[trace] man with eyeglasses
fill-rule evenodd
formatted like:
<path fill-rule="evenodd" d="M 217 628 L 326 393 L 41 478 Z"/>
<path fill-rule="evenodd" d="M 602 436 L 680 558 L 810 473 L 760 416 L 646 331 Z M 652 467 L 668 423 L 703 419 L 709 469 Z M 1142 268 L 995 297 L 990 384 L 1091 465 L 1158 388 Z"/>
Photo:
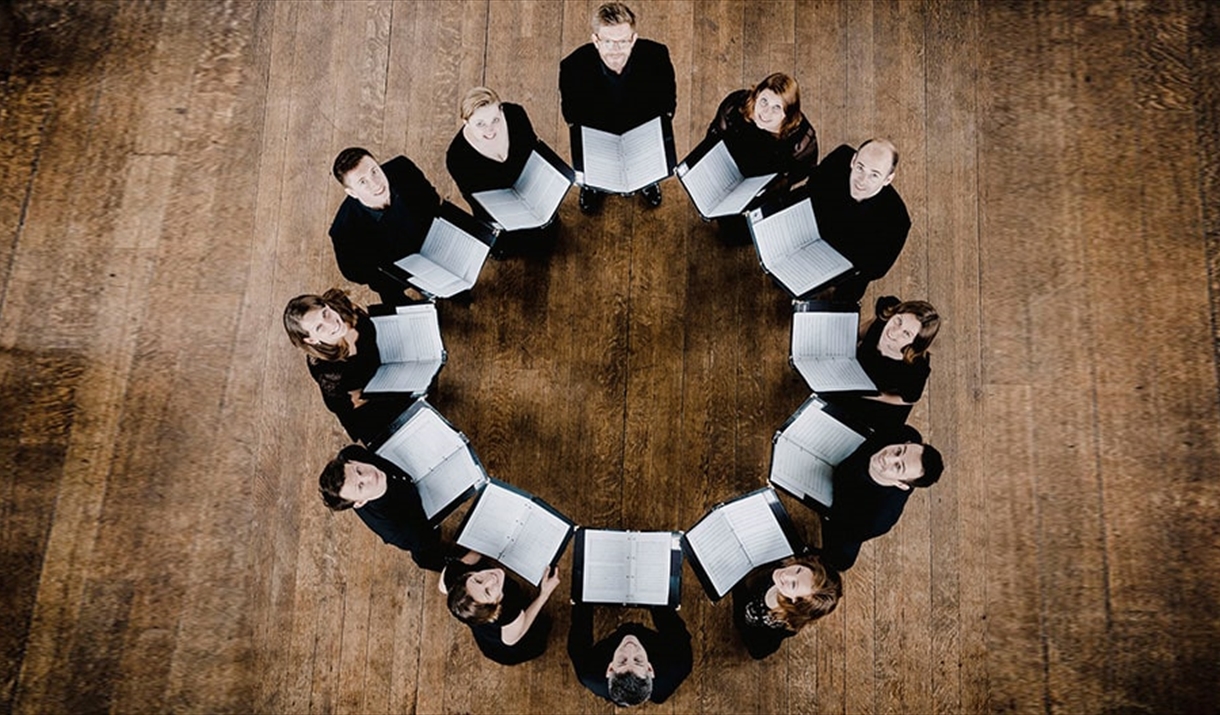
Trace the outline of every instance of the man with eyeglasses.
<path fill-rule="evenodd" d="M 637 37 L 635 14 L 623 3 L 614 2 L 601 5 L 592 16 L 592 42 L 577 48 L 561 62 L 559 81 L 563 116 L 567 123 L 621 134 L 662 114 L 672 118 L 676 105 L 676 84 L 673 68 L 666 45 Z M 596 213 L 604 200 L 604 194 L 588 187 L 581 187 L 580 208 L 586 214 Z M 641 191 L 646 201 L 654 207 L 662 203 L 659 184 L 652 184 Z"/>
<path fill-rule="evenodd" d="M 593 637 L 593 607 L 585 603 L 575 603 L 572 609 L 572 620 L 568 641 L 568 651 L 579 681 L 595 694 L 622 707 L 629 707 L 648 701 L 659 704 L 665 702 L 692 670 L 693 656 L 690 633 L 675 608 L 654 605 L 650 610 L 656 631 L 634 622 L 623 623 L 611 634 L 594 644 Z"/>

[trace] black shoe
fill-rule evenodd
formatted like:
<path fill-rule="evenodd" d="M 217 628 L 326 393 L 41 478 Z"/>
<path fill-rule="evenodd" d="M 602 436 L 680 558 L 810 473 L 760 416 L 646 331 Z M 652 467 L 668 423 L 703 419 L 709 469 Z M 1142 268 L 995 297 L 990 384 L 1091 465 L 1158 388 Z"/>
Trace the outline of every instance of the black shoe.
<path fill-rule="evenodd" d="M 581 187 L 579 198 L 579 205 L 581 212 L 587 215 L 592 215 L 599 212 L 604 201 L 605 196 L 603 193 L 587 187 Z"/>
<path fill-rule="evenodd" d="M 641 193 L 649 206 L 655 208 L 660 206 L 662 202 L 662 194 L 658 183 L 642 188 Z"/>

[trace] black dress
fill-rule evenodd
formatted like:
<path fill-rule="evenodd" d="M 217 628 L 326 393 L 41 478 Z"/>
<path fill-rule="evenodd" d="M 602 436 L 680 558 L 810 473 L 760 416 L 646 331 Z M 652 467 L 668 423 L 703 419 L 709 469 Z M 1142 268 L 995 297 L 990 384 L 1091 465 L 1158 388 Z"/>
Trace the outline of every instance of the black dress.
<path fill-rule="evenodd" d="M 446 166 L 457 187 L 477 218 L 491 222 L 491 217 L 473 197 L 474 193 L 511 187 L 520 175 L 537 141 L 537 137 L 525 111 L 520 105 L 502 102 L 501 106 L 508 135 L 508 155 L 503 162 L 493 160 L 485 156 L 472 146 L 460 129 L 453 138 L 446 153 Z"/>
<path fill-rule="evenodd" d="M 786 186 L 797 183 L 809 175 L 817 164 L 818 147 L 815 129 L 803 114 L 797 129 L 780 138 L 758 127 L 744 115 L 744 109 L 750 91 L 743 89 L 729 94 L 722 102 L 707 132 L 707 137 L 718 137 L 724 139 L 727 148 L 745 176 L 755 176 L 774 172 L 783 175 Z"/>
<path fill-rule="evenodd" d="M 533 659 L 543 654 L 546 649 L 552 624 L 550 617 L 544 612 L 540 612 L 521 639 L 511 645 L 505 643 L 502 636 L 503 627 L 517 619 L 529 605 L 530 600 L 524 590 L 513 577 L 506 572 L 504 581 L 500 612 L 496 619 L 489 623 L 474 625 L 467 624 L 480 650 L 488 659 L 503 665 L 516 665 Z M 451 574 L 446 572 L 446 581 L 451 584 L 457 576 L 468 571 L 482 570 L 494 566 L 489 560 L 484 559 L 470 567 L 464 564 L 452 564 L 449 569 L 458 569 Z"/>
<path fill-rule="evenodd" d="M 914 403 L 920 399 L 930 373 L 930 357 L 927 353 L 912 363 L 887 357 L 878 350 L 878 343 L 886 321 L 881 316 L 882 311 L 899 304 L 899 299 L 893 296 L 885 296 L 878 299 L 875 305 L 874 319 L 862 340 L 858 343 L 857 358 L 863 368 L 880 392 L 900 396 L 905 402 Z M 878 429 L 896 427 L 905 423 L 913 405 L 896 405 L 853 395 L 826 395 L 828 399 L 855 415 L 867 425 Z"/>
<path fill-rule="evenodd" d="M 755 659 L 762 659 L 776 652 L 786 639 L 796 635 L 786 624 L 775 619 L 764 599 L 773 582 L 770 577 L 777 565 L 772 564 L 758 569 L 732 589 L 734 622 L 751 657 Z"/>
<path fill-rule="evenodd" d="M 356 328 L 358 335 L 355 354 L 344 360 L 326 361 L 311 357 L 307 359 L 310 374 L 318 384 L 327 408 L 336 415 L 350 437 L 355 440 L 367 443 L 388 428 L 391 422 L 410 406 L 412 398 L 402 395 L 381 395 L 365 396 L 367 402 L 358 408 L 353 406 L 350 391 L 363 389 L 381 365 L 374 325 L 365 314 L 357 318 Z"/>

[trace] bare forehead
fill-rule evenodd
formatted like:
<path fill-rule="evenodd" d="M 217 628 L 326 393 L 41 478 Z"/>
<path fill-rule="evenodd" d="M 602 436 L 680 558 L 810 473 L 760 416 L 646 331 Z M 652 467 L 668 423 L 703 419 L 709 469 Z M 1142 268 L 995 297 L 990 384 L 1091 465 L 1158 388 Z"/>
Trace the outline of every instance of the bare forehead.
<path fill-rule="evenodd" d="M 886 147 L 877 143 L 870 143 L 857 152 L 857 161 L 864 165 L 867 170 L 876 171 L 884 175 L 888 175 L 892 167 L 892 152 Z"/>
<path fill-rule="evenodd" d="M 634 32 L 630 24 L 626 23 L 622 23 L 615 25 L 598 25 L 597 34 L 601 37 L 608 40 L 625 40 L 630 38 Z"/>

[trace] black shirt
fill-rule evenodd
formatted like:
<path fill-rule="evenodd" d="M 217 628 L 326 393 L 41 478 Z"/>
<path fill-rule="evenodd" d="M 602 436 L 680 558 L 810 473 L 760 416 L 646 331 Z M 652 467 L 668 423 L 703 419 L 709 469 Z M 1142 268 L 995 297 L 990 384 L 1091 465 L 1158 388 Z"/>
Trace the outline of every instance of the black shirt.
<path fill-rule="evenodd" d="M 649 700 L 654 703 L 664 703 L 693 669 L 693 656 L 690 633 L 675 609 L 655 606 L 650 608 L 655 631 L 635 622 L 623 624 L 608 636 L 594 644 L 593 639 L 593 606 L 579 602 L 572 607 L 572 621 L 568 641 L 568 651 L 579 681 L 600 698 L 610 699 L 606 672 L 624 636 L 633 635 L 638 638 L 654 671 L 653 688 Z"/>
<path fill-rule="evenodd" d="M 356 353 L 343 360 L 321 360 L 311 356 L 307 360 L 310 373 L 319 386 L 325 405 L 338 419 L 352 439 L 366 443 L 386 430 L 392 421 L 409 407 L 413 400 L 407 395 L 365 395 L 366 403 L 357 408 L 353 406 L 350 392 L 363 389 L 381 365 L 374 325 L 367 315 L 358 315 L 356 326 L 357 333 Z"/>
<path fill-rule="evenodd" d="M 441 544 L 438 530 L 428 525 L 418 492 L 408 476 L 394 464 L 361 446 L 351 444 L 340 453 L 342 457 L 372 465 L 385 472 L 387 477 L 387 489 L 385 494 L 354 509 L 357 516 L 386 543 L 410 552 L 414 561 L 422 568 L 439 572 L 444 566 L 444 550 Z"/>
<path fill-rule="evenodd" d="M 562 111 L 565 122 L 619 134 L 661 115 L 672 116 L 676 106 L 676 85 L 673 67 L 665 45 L 642 38 L 636 40 L 629 58 L 621 73 L 615 73 L 605 66 L 594 44 L 588 43 L 576 49 L 561 62 L 559 79 Z"/>
<path fill-rule="evenodd" d="M 803 114 L 797 127 L 782 138 L 760 128 L 743 114 L 750 90 L 741 89 L 729 94 L 722 102 L 707 131 L 707 136 L 723 138 L 727 148 L 744 176 L 756 176 L 769 173 L 783 174 L 789 184 L 797 183 L 808 175 L 817 164 L 818 148 L 816 133 L 812 125 Z"/>
<path fill-rule="evenodd" d="M 511 645 L 505 643 L 502 634 L 503 628 L 521 616 L 530 603 L 530 599 L 514 577 L 506 571 L 504 580 L 499 614 L 492 622 L 480 624 L 467 624 L 480 650 L 488 659 L 503 665 L 514 665 L 522 663 L 542 655 L 546 648 L 551 627 L 551 620 L 545 612 L 540 612 L 521 639 Z M 456 578 L 466 572 L 483 570 L 495 567 L 494 561 L 483 558 L 473 565 L 456 562 L 451 563 L 446 571 L 445 578 L 448 588 L 456 588 Z"/>
<path fill-rule="evenodd" d="M 823 239 L 848 259 L 866 280 L 874 280 L 884 276 L 893 265 L 904 246 L 911 224 L 910 218 L 904 203 L 892 185 L 885 185 L 876 196 L 857 202 L 850 194 L 851 161 L 857 150 L 843 144 L 829 154 L 813 171 L 808 186 L 819 231 Z"/>
<path fill-rule="evenodd" d="M 474 193 L 511 187 L 521 174 L 527 161 L 537 142 L 536 134 L 524 109 L 519 105 L 502 102 L 501 107 L 504 115 L 505 129 L 508 133 L 508 157 L 501 163 L 485 156 L 472 146 L 460 129 L 451 142 L 446 153 L 446 166 L 457 187 L 478 218 L 490 221 L 491 217 L 473 197 Z"/>
<path fill-rule="evenodd" d="M 329 232 L 339 268 L 345 278 L 355 283 L 364 284 L 380 294 L 385 302 L 402 303 L 391 298 L 402 294 L 403 286 L 381 272 L 380 268 L 419 251 L 440 203 L 439 195 L 416 165 L 404 156 L 399 156 L 381 165 L 391 189 L 390 205 L 383 210 L 370 209 L 351 196 L 345 198 L 336 215 Z"/>

